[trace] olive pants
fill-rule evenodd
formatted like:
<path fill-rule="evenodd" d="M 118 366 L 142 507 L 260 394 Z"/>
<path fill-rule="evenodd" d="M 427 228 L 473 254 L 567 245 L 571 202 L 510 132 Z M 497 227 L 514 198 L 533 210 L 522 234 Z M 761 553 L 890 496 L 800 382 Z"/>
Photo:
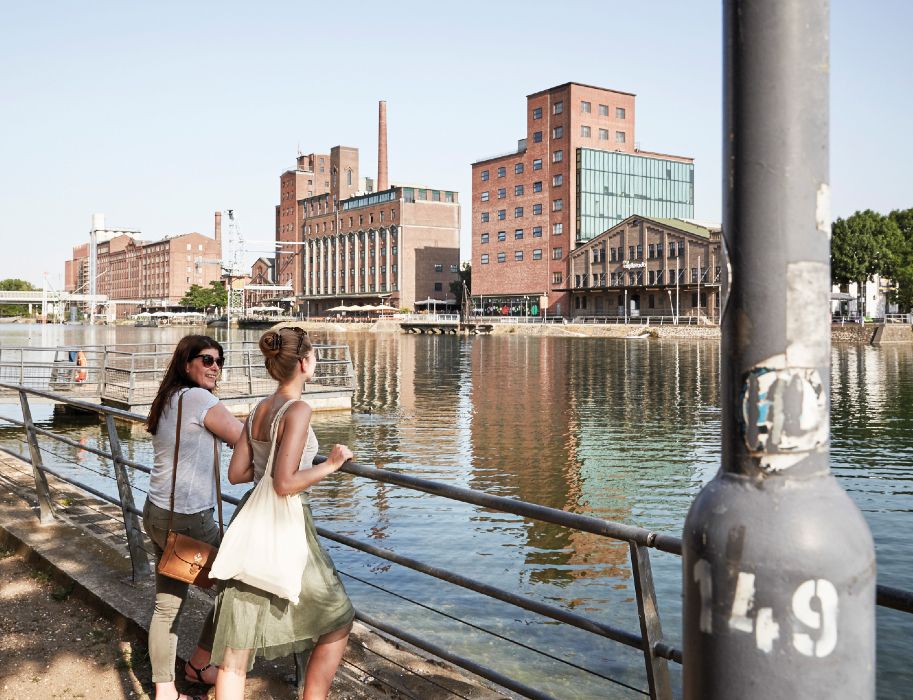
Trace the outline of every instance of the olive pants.
<path fill-rule="evenodd" d="M 189 584 L 156 573 L 156 594 L 154 610 L 149 629 L 148 646 L 154 684 L 175 681 L 174 672 L 178 638 L 177 634 L 178 620 L 186 598 Z M 213 509 L 191 514 L 175 513 L 172 527 L 174 531 L 217 546 L 220 540 L 218 525 L 213 518 Z M 155 548 L 156 564 L 160 560 L 167 537 L 168 529 L 169 511 L 154 504 L 147 499 L 143 514 L 143 525 Z M 197 645 L 204 649 L 211 650 L 213 637 L 213 608 L 209 609 Z"/>

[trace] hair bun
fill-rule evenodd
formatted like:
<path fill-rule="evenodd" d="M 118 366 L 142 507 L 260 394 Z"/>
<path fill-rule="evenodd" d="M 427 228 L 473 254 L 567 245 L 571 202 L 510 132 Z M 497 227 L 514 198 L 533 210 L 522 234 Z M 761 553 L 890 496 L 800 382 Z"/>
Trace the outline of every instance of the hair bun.
<path fill-rule="evenodd" d="M 263 334 L 259 342 L 260 349 L 264 356 L 268 358 L 277 356 L 280 351 L 282 343 L 281 335 L 277 331 L 270 330 Z"/>

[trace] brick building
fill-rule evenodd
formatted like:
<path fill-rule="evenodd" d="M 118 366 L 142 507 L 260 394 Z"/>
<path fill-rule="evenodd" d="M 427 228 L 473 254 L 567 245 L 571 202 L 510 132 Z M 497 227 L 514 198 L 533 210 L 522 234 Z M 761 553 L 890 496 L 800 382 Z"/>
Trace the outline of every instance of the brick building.
<path fill-rule="evenodd" d="M 654 316 L 703 317 L 719 321 L 719 297 L 721 278 L 721 228 L 673 219 L 654 219 L 638 216 L 631 217 L 578 247 L 569 256 L 566 290 L 570 300 L 569 316 Z"/>
<path fill-rule="evenodd" d="M 102 237 L 97 243 L 97 268 L 96 291 L 117 302 L 117 318 L 146 308 L 164 308 L 177 306 L 181 299 L 194 283 L 204 287 L 221 278 L 221 266 L 214 262 L 221 259 L 220 213 L 216 212 L 215 238 L 194 232 L 165 238 L 157 241 L 147 242 L 137 239 L 134 232 Z M 69 291 L 87 287 L 88 244 L 74 247 L 73 259 L 65 263 L 66 284 Z"/>
<path fill-rule="evenodd" d="M 322 315 L 330 308 L 341 305 L 384 305 L 413 308 L 415 302 L 430 298 L 444 301 L 452 297 L 448 285 L 458 278 L 460 211 L 457 192 L 420 186 L 389 185 L 387 181 L 385 103 L 379 105 L 378 173 L 377 192 L 371 179 L 359 177 L 358 149 L 336 145 L 328 157 L 317 155 L 299 157 L 297 170 L 284 172 L 280 178 L 281 201 L 276 214 L 278 251 L 275 281 L 280 284 L 292 283 L 299 314 Z"/>
<path fill-rule="evenodd" d="M 530 300 L 546 296 L 549 314 L 568 315 L 569 301 L 566 285 L 569 252 L 631 215 L 687 219 L 693 217 L 693 159 L 639 150 L 635 138 L 635 95 L 576 83 L 567 83 L 527 96 L 527 136 L 519 140 L 516 151 L 472 163 L 472 247 L 473 297 L 478 308 L 530 308 Z"/>

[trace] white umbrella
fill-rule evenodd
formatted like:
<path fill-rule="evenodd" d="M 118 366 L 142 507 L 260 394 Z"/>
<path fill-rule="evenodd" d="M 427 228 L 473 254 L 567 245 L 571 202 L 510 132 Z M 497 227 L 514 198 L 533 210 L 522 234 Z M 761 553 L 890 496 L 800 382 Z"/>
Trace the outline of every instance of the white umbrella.
<path fill-rule="evenodd" d="M 394 307 L 384 304 L 374 307 L 375 310 L 380 311 L 397 311 L 398 309 Z"/>
<path fill-rule="evenodd" d="M 174 313 L 165 311 L 160 311 L 156 312 L 149 314 L 154 317 L 170 317 L 174 315 Z"/>
<path fill-rule="evenodd" d="M 335 312 L 348 311 L 349 309 L 350 308 L 344 305 L 339 305 L 341 306 L 338 306 L 327 309 L 327 312 Z"/>

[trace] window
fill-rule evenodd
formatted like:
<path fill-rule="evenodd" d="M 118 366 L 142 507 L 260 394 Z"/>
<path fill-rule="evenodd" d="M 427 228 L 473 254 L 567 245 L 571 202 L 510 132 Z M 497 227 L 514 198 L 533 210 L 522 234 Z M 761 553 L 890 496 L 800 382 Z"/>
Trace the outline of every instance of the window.
<path fill-rule="evenodd" d="M 521 163 L 516 163 L 515 166 L 515 174 L 520 174 L 524 172 L 524 165 L 521 161 Z"/>
<path fill-rule="evenodd" d="M 643 259 L 643 248 L 642 244 L 637 244 L 636 249 L 637 255 L 637 259 Z"/>
<path fill-rule="evenodd" d="M 553 235 L 561 235 L 563 232 L 563 223 L 559 222 L 558 223 L 554 223 L 552 227 L 553 229 Z"/>
<path fill-rule="evenodd" d="M 588 138 L 591 136 L 591 130 L 589 126 L 583 125 L 581 127 L 581 137 Z"/>
<path fill-rule="evenodd" d="M 625 108 L 620 107 L 616 107 L 615 113 L 616 119 L 625 119 L 626 117 L 626 112 Z"/>
<path fill-rule="evenodd" d="M 489 212 L 482 212 L 480 215 L 480 221 L 483 223 L 487 223 L 489 220 Z"/>
<path fill-rule="evenodd" d="M 502 210 L 498 210 L 497 215 L 498 220 L 502 220 L 506 219 L 506 210 L 504 209 L 500 209 Z"/>
<path fill-rule="evenodd" d="M 541 119 L 542 115 L 542 107 L 538 107 L 533 109 L 533 120 L 537 120 Z"/>
<path fill-rule="evenodd" d="M 516 229 L 515 232 L 515 240 L 522 240 L 524 236 L 524 230 L 522 229 Z"/>
<path fill-rule="evenodd" d="M 680 240 L 679 242 L 678 240 L 678 256 L 680 257 L 684 256 L 684 252 L 685 246 L 684 240 Z"/>
<path fill-rule="evenodd" d="M 524 257 L 524 255 L 523 251 L 515 251 L 515 261 L 523 261 Z"/>
<path fill-rule="evenodd" d="M 500 241 L 505 241 L 506 239 L 506 231 L 498 231 L 497 236 L 497 240 Z"/>
<path fill-rule="evenodd" d="M 653 244 L 649 244 L 648 249 L 648 257 L 652 260 L 655 256 L 655 245 Z"/>
<path fill-rule="evenodd" d="M 542 160 L 540 159 L 534 159 L 533 162 L 533 169 L 534 171 L 539 170 L 541 170 L 542 166 Z"/>
<path fill-rule="evenodd" d="M 434 264 L 434 272 L 438 273 L 443 272 L 443 265 L 441 264 Z"/>
<path fill-rule="evenodd" d="M 656 257 L 661 259 L 663 256 L 663 244 L 664 243 L 660 242 L 656 244 Z"/>
<path fill-rule="evenodd" d="M 542 205 L 541 203 L 537 203 L 533 205 L 532 210 L 533 215 L 541 215 L 542 213 Z"/>
<path fill-rule="evenodd" d="M 602 116 L 607 117 L 609 113 L 609 109 L 608 105 L 600 104 L 598 105 L 599 115 L 600 116 Z"/>
<path fill-rule="evenodd" d="M 521 185 L 515 185 L 514 192 L 515 196 L 522 196 L 524 193 L 524 185 L 520 184 Z"/>
<path fill-rule="evenodd" d="M 588 101 L 581 101 L 581 113 L 590 113 L 591 111 L 591 103 Z"/>
<path fill-rule="evenodd" d="M 532 252 L 532 256 L 533 260 L 541 260 L 542 258 L 542 249 L 534 249 Z"/>
<path fill-rule="evenodd" d="M 557 126 L 552 129 L 552 139 L 559 139 L 563 137 L 563 126 Z"/>
<path fill-rule="evenodd" d="M 557 150 L 553 152 L 553 162 L 559 162 L 563 161 L 563 150 Z"/>
<path fill-rule="evenodd" d="M 554 247 L 552 250 L 552 259 L 559 260 L 563 257 L 563 251 L 562 247 Z"/>
<path fill-rule="evenodd" d="M 435 282 L 434 285 L 434 291 L 437 292 L 443 291 L 443 286 L 441 282 Z"/>
<path fill-rule="evenodd" d="M 652 269 L 649 272 L 649 284 L 652 285 L 655 283 L 655 273 Z M 651 300 L 652 302 L 652 298 L 651 296 Z"/>
<path fill-rule="evenodd" d="M 615 134 L 615 139 L 616 143 L 625 143 L 626 139 L 625 134 L 625 132 L 621 131 L 616 131 Z"/>
<path fill-rule="evenodd" d="M 598 136 L 599 140 L 603 140 L 605 141 L 609 140 L 609 130 L 600 128 L 599 131 Z"/>
<path fill-rule="evenodd" d="M 555 115 L 563 113 L 563 101 L 557 101 L 552 106 L 552 114 Z"/>
<path fill-rule="evenodd" d="M 552 275 L 552 283 L 556 285 L 560 285 L 562 282 L 562 273 L 560 272 L 553 272 Z"/>
<path fill-rule="evenodd" d="M 542 228 L 541 226 L 537 226 L 532 228 L 532 236 L 535 237 L 542 237 Z"/>
<path fill-rule="evenodd" d="M 693 283 L 697 283 L 698 279 L 698 269 L 696 268 L 691 268 L 691 282 Z"/>
<path fill-rule="evenodd" d="M 663 281 L 664 271 L 661 269 L 656 272 L 656 284 L 658 285 L 662 285 Z"/>
<path fill-rule="evenodd" d="M 498 199 L 502 199 L 506 197 L 506 188 L 498 188 L 497 193 L 497 197 Z"/>
<path fill-rule="evenodd" d="M 671 241 L 670 243 L 669 250 L 669 254 L 668 256 L 670 259 L 675 257 L 675 252 L 676 248 L 675 245 L 675 241 Z"/>
<path fill-rule="evenodd" d="M 533 142 L 536 143 L 541 143 L 542 139 L 542 132 L 540 131 L 535 131 L 533 135 Z"/>
<path fill-rule="evenodd" d="M 487 244 L 489 241 L 489 234 L 487 233 L 482 233 L 480 239 L 481 244 Z"/>
<path fill-rule="evenodd" d="M 506 167 L 502 166 L 497 168 L 497 177 L 501 178 L 506 176 Z"/>
<path fill-rule="evenodd" d="M 489 201 L 489 191 L 485 191 L 483 192 L 482 192 L 480 197 L 480 201 L 485 202 Z"/>
<path fill-rule="evenodd" d="M 561 186 L 563 183 L 563 174 L 558 174 L 553 176 L 553 186 Z"/>
<path fill-rule="evenodd" d="M 523 217 L 524 213 L 524 208 L 522 207 L 516 207 L 514 213 L 515 218 L 519 218 Z"/>
<path fill-rule="evenodd" d="M 628 248 L 629 252 L 628 259 L 631 260 L 635 259 L 635 246 L 631 244 Z"/>
<path fill-rule="evenodd" d="M 454 264 L 451 264 L 450 267 L 450 272 L 453 273 L 457 273 L 459 268 L 458 269 L 458 265 Z"/>
<path fill-rule="evenodd" d="M 533 183 L 533 192 L 536 193 L 542 192 L 542 183 L 541 181 L 537 181 Z"/>
<path fill-rule="evenodd" d="M 498 263 L 502 263 L 506 262 L 506 253 L 504 252 L 499 252 L 497 255 L 497 259 Z"/>
<path fill-rule="evenodd" d="M 616 262 L 616 250 L 614 247 L 610 248 L 610 261 L 612 262 Z"/>
<path fill-rule="evenodd" d="M 481 181 L 488 181 L 489 179 L 489 172 L 486 168 L 486 170 L 481 171 Z"/>
<path fill-rule="evenodd" d="M 481 264 L 489 264 L 489 255 L 487 254 L 482 254 L 481 257 Z"/>
<path fill-rule="evenodd" d="M 552 211 L 559 211 L 563 209 L 563 199 L 559 198 L 552 201 Z"/>

